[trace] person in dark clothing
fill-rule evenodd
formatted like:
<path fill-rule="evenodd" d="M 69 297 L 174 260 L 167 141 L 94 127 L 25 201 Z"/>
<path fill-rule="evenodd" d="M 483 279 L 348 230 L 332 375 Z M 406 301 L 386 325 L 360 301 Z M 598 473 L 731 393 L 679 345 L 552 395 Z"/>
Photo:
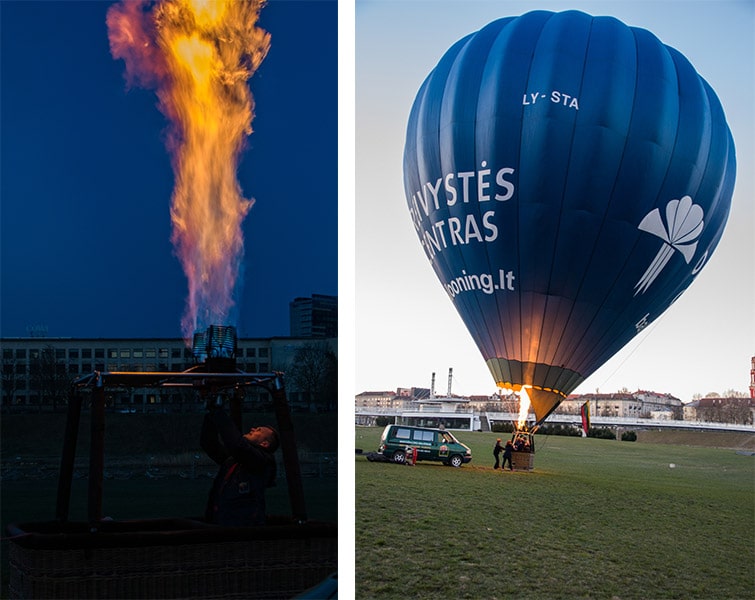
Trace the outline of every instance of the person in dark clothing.
<path fill-rule="evenodd" d="M 210 491 L 205 516 L 208 522 L 224 526 L 241 526 L 264 525 L 266 519 L 265 488 L 274 485 L 276 473 L 275 451 L 279 445 L 277 430 L 268 426 L 254 427 L 247 433 L 242 435 L 231 419 L 222 409 L 214 408 L 205 415 L 201 432 L 200 445 L 210 458 L 220 466 Z"/>
<path fill-rule="evenodd" d="M 506 462 L 508 461 L 510 471 L 513 470 L 512 461 L 512 457 L 513 445 L 511 441 L 507 441 L 504 449 L 503 450 L 503 459 L 501 467 L 503 471 L 505 468 Z"/>
<path fill-rule="evenodd" d="M 499 469 L 499 460 L 500 454 L 503 450 L 503 447 L 501 445 L 501 440 L 502 439 L 498 438 L 494 447 L 493 452 L 495 459 L 494 469 Z"/>

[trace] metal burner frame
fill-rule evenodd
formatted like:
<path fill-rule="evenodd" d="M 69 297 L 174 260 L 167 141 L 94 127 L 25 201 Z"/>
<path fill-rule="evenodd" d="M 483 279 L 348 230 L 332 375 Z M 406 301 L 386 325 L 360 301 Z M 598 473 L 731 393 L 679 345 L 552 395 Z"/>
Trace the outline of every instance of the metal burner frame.
<path fill-rule="evenodd" d="M 97 371 L 79 378 L 72 383 L 69 399 L 65 434 L 60 466 L 55 517 L 62 522 L 68 521 L 76 446 L 84 391 L 91 392 L 90 455 L 88 489 L 88 520 L 91 531 L 97 531 L 103 516 L 102 505 L 104 466 L 105 413 L 105 391 L 134 388 L 188 388 L 196 390 L 202 398 L 225 392 L 237 392 L 249 387 L 264 387 L 272 396 L 293 517 L 296 522 L 304 523 L 307 519 L 295 436 L 282 373 L 211 372 L 206 370 L 213 365 L 204 363 L 182 372 L 134 372 L 124 371 L 102 372 Z M 242 397 L 239 392 L 230 395 L 230 416 L 241 432 Z"/>

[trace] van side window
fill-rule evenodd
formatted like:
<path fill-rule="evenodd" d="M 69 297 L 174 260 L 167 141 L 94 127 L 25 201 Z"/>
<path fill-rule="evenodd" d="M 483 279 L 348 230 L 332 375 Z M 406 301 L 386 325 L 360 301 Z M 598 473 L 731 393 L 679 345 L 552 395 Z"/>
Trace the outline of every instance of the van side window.
<path fill-rule="evenodd" d="M 398 428 L 395 432 L 395 436 L 396 438 L 405 439 L 411 439 L 411 431 L 410 429 L 402 428 Z"/>
<path fill-rule="evenodd" d="M 441 436 L 446 443 L 451 443 L 455 440 L 454 439 L 450 434 L 446 433 L 442 433 Z"/>
<path fill-rule="evenodd" d="M 435 438 L 435 433 L 431 431 L 415 430 L 413 438 L 416 441 L 430 442 L 430 443 L 434 442 Z"/>

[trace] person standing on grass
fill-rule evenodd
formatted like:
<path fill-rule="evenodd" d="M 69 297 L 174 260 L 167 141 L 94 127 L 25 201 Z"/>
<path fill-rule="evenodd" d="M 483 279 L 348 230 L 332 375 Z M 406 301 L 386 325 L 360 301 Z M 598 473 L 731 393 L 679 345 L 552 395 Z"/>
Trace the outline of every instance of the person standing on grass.
<path fill-rule="evenodd" d="M 493 467 L 495 469 L 499 469 L 499 460 L 500 454 L 503 450 L 501 443 L 502 440 L 499 437 L 496 442 L 493 450 L 493 454 L 495 458 L 495 463 Z"/>
<path fill-rule="evenodd" d="M 512 441 L 508 440 L 503 451 L 503 459 L 501 467 L 503 471 L 505 468 L 507 460 L 509 465 L 509 470 L 513 470 L 512 461 L 512 456 L 513 446 Z"/>
<path fill-rule="evenodd" d="M 209 407 L 203 422 L 200 439 L 201 446 L 210 458 L 220 466 L 211 488 L 205 513 L 208 522 L 223 526 L 241 526 L 264 525 L 266 520 L 265 489 L 275 484 L 276 464 L 274 454 L 279 445 L 278 431 L 269 426 L 252 427 L 248 433 L 242 435 L 229 416 L 219 407 Z"/>

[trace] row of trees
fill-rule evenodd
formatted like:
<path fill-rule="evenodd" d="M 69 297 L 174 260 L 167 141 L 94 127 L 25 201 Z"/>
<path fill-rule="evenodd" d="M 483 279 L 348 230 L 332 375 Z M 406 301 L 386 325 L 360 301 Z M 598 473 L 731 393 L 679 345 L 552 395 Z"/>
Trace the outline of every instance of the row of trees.
<path fill-rule="evenodd" d="M 728 402 L 719 404 L 698 406 L 696 410 L 697 419 L 701 421 L 730 423 L 747 425 L 753 423 L 753 412 L 748 402 Z"/>

